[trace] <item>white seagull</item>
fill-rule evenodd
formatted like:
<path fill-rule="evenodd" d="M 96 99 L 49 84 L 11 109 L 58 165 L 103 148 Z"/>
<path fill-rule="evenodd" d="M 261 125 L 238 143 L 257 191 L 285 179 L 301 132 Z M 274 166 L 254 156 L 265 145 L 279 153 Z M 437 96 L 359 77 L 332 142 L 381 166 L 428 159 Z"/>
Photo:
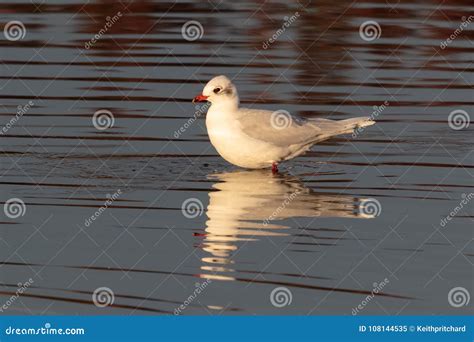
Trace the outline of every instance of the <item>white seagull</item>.
<path fill-rule="evenodd" d="M 337 121 L 317 118 L 304 119 L 281 110 L 277 111 L 260 110 L 244 108 L 239 108 L 239 98 L 236 87 L 226 76 L 221 75 L 213 78 L 206 84 L 201 95 L 196 96 L 192 102 L 210 101 L 211 105 L 207 113 L 206 124 L 209 137 L 212 144 L 223 158 L 229 162 L 240 167 L 252 169 L 259 169 L 271 167 L 273 172 L 278 172 L 277 165 L 281 162 L 294 158 L 306 152 L 315 144 L 336 135 L 351 133 L 356 128 L 369 126 L 376 123 L 367 117 L 360 117 Z"/>

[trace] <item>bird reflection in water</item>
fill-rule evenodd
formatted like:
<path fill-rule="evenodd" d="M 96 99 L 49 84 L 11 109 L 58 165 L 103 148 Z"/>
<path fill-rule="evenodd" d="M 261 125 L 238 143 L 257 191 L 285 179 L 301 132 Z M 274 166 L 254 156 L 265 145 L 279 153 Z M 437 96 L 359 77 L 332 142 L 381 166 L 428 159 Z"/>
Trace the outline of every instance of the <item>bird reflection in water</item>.
<path fill-rule="evenodd" d="M 207 209 L 208 218 L 201 247 L 208 254 L 202 260 L 201 270 L 207 273 L 200 277 L 224 280 L 235 280 L 230 276 L 220 274 L 233 272 L 234 256 L 238 253 L 239 245 L 244 243 L 257 241 L 264 237 L 282 237 L 291 236 L 290 226 L 282 220 L 300 217 L 312 218 L 316 217 L 327 218 L 333 217 L 362 218 L 368 219 L 374 216 L 359 213 L 359 204 L 363 199 L 347 195 L 327 194 L 317 193 L 305 187 L 297 177 L 286 174 L 269 175 L 269 170 L 240 171 L 230 172 L 209 175 L 209 178 L 216 181 L 209 193 L 210 200 Z"/>

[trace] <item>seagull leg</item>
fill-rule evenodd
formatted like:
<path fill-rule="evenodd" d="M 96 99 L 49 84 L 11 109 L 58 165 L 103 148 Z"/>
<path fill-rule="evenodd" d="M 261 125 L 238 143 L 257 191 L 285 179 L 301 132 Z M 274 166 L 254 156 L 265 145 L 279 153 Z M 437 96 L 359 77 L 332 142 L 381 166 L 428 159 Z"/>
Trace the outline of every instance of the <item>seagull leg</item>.
<path fill-rule="evenodd" d="M 278 172 L 278 164 L 276 163 L 272 163 L 272 174 L 277 174 Z"/>

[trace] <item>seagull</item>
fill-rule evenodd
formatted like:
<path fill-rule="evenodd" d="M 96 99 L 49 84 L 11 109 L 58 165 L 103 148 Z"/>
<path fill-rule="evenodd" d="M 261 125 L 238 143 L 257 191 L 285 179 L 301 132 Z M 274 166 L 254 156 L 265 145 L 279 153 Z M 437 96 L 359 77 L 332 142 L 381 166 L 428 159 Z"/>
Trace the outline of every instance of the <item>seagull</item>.
<path fill-rule="evenodd" d="M 295 116 L 284 110 L 271 111 L 243 108 L 239 108 L 239 97 L 235 86 L 228 77 L 221 75 L 213 78 L 206 84 L 201 94 L 193 98 L 193 103 L 207 101 L 211 103 L 206 116 L 206 126 L 211 143 L 222 157 L 230 163 L 243 168 L 254 169 L 272 168 L 272 173 L 278 173 L 278 163 L 292 159 L 305 153 L 315 144 L 328 139 L 333 136 L 350 133 L 355 129 L 373 125 L 374 121 L 367 117 L 358 117 L 339 121 L 317 118 L 311 118 L 307 119 Z"/>

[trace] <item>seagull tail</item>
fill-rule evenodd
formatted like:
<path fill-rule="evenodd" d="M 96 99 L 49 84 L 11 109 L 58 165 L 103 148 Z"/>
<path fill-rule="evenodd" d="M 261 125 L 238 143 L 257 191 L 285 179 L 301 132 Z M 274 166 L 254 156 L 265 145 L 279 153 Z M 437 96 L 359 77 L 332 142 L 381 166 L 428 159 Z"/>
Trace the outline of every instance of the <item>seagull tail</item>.
<path fill-rule="evenodd" d="M 375 124 L 375 121 L 368 117 L 357 117 L 352 119 L 341 120 L 335 121 L 337 120 L 317 119 L 310 119 L 310 122 L 316 126 L 320 129 L 319 133 L 314 141 L 317 142 L 322 141 L 338 135 L 360 132 L 360 129 Z"/>
<path fill-rule="evenodd" d="M 340 123 L 343 129 L 343 132 L 338 134 L 342 134 L 351 133 L 356 130 L 362 128 L 370 126 L 376 123 L 375 122 L 375 121 L 368 117 L 355 117 L 357 118 L 353 118 L 340 121 Z"/>

